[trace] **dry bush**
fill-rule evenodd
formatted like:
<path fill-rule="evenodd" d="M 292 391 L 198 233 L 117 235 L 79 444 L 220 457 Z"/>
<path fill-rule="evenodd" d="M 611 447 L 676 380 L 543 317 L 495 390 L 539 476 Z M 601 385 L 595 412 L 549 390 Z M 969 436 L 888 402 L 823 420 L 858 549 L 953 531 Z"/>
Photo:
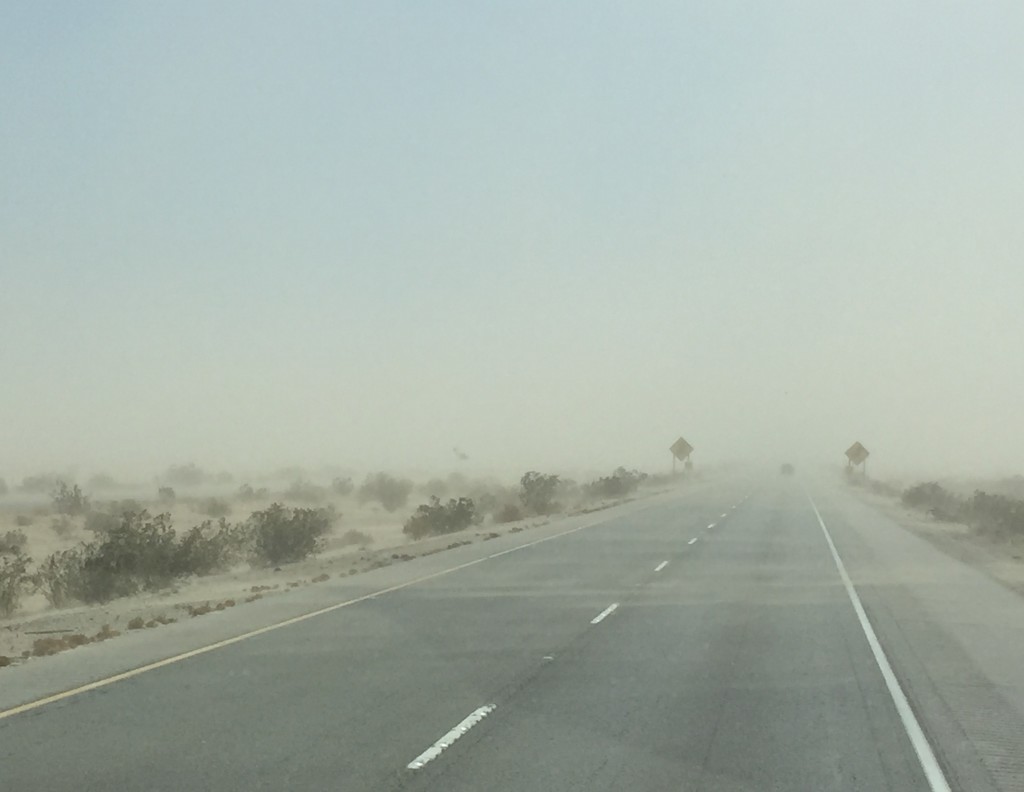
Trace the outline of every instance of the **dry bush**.
<path fill-rule="evenodd" d="M 321 503 L 326 500 L 328 492 L 326 488 L 312 483 L 304 479 L 300 479 L 292 482 L 290 486 L 282 493 L 282 497 L 286 500 L 295 502 L 316 504 Z"/>
<path fill-rule="evenodd" d="M 28 541 L 26 534 L 22 531 L 17 529 L 8 531 L 0 537 L 0 555 L 10 554 L 14 554 L 22 552 L 26 546 Z"/>
<path fill-rule="evenodd" d="M 475 507 L 471 498 L 450 499 L 445 505 L 436 497 L 432 497 L 429 503 L 420 505 L 415 512 L 406 522 L 402 532 L 414 540 L 429 536 L 441 535 L 465 529 L 473 523 L 476 517 Z"/>
<path fill-rule="evenodd" d="M 559 485 L 559 476 L 550 474 L 544 474 L 534 471 L 529 471 L 523 475 L 520 481 L 520 499 L 526 509 L 530 513 L 540 515 L 550 514 L 557 511 L 559 507 L 555 500 Z"/>
<path fill-rule="evenodd" d="M 246 483 L 239 487 L 236 493 L 236 498 L 243 502 L 249 502 L 259 500 L 265 500 L 269 498 L 269 489 L 262 487 L 255 490 L 250 484 Z"/>
<path fill-rule="evenodd" d="M 193 504 L 192 509 L 197 513 L 214 518 L 223 518 L 229 516 L 232 510 L 229 502 L 223 498 L 213 497 L 201 498 Z"/>
<path fill-rule="evenodd" d="M 128 622 L 127 627 L 130 630 L 136 630 L 143 629 L 145 625 L 145 620 L 141 617 L 135 617 Z"/>
<path fill-rule="evenodd" d="M 344 497 L 348 497 L 353 493 L 355 488 L 352 479 L 348 477 L 337 477 L 332 480 L 330 490 L 336 495 Z"/>
<path fill-rule="evenodd" d="M 323 539 L 338 516 L 332 509 L 314 509 L 302 508 L 290 509 L 276 502 L 266 509 L 252 513 L 246 525 L 252 536 L 251 555 L 253 562 L 262 565 L 274 565 L 302 560 L 322 548 Z"/>
<path fill-rule="evenodd" d="M 0 617 L 6 617 L 12 615 L 19 607 L 21 598 L 30 582 L 30 578 L 26 571 L 31 560 L 18 549 L 10 553 L 0 555 Z"/>
<path fill-rule="evenodd" d="M 318 583 L 327 581 L 330 577 L 328 573 L 323 573 L 311 579 L 311 583 Z"/>
<path fill-rule="evenodd" d="M 89 499 L 77 484 L 70 486 L 65 481 L 58 481 L 55 488 L 51 493 L 52 502 L 55 509 L 59 514 L 74 516 L 84 514 L 89 511 L 90 506 Z"/>
<path fill-rule="evenodd" d="M 337 539 L 339 546 L 347 546 L 351 545 L 366 546 L 373 542 L 373 538 L 364 532 L 354 529 L 349 529 Z"/>
<path fill-rule="evenodd" d="M 505 523 L 518 521 L 524 518 L 522 511 L 518 505 L 511 503 L 507 503 L 493 512 L 493 518 L 496 523 Z"/>
<path fill-rule="evenodd" d="M 636 470 L 628 470 L 623 467 L 618 467 L 611 476 L 600 478 L 586 485 L 583 489 L 584 496 L 592 500 L 622 498 L 636 491 L 648 476 Z"/>
<path fill-rule="evenodd" d="M 413 483 L 406 479 L 398 479 L 386 473 L 380 472 L 367 477 L 358 492 L 358 499 L 360 503 L 375 501 L 379 502 L 387 511 L 392 512 L 404 506 L 407 502 L 413 488 Z"/>
<path fill-rule="evenodd" d="M 20 514 L 15 517 L 15 525 L 19 527 L 27 527 L 32 526 L 34 522 L 34 518 L 29 515 L 20 515 Z"/>

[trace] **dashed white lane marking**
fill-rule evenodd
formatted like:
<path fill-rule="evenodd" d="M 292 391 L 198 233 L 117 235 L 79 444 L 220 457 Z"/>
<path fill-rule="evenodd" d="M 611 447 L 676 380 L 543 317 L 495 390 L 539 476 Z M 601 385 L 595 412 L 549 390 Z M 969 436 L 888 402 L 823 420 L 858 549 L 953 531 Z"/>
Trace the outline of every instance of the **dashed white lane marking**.
<path fill-rule="evenodd" d="M 698 541 L 698 537 L 694 537 L 689 540 L 687 544 L 692 545 Z"/>
<path fill-rule="evenodd" d="M 487 705 L 477 709 L 406 766 L 411 770 L 418 770 L 437 757 L 490 713 L 495 710 L 495 705 Z"/>
<path fill-rule="evenodd" d="M 727 513 L 722 513 L 720 516 L 720 518 L 724 518 L 727 517 Z"/>
<path fill-rule="evenodd" d="M 710 523 L 707 527 L 708 530 L 715 528 L 716 524 L 717 523 Z"/>
<path fill-rule="evenodd" d="M 661 571 L 667 566 L 669 562 L 666 560 L 657 565 L 654 571 L 656 572 L 660 572 Z"/>
<path fill-rule="evenodd" d="M 611 605 L 591 620 L 591 624 L 597 624 L 604 620 L 607 616 L 614 612 L 618 607 L 618 603 L 614 603 Z"/>
<path fill-rule="evenodd" d="M 808 496 L 844 586 L 900 718 L 914 749 L 927 781 L 932 792 L 950 792 L 950 787 L 921 727 L 879 641 L 826 526 L 814 501 Z"/>

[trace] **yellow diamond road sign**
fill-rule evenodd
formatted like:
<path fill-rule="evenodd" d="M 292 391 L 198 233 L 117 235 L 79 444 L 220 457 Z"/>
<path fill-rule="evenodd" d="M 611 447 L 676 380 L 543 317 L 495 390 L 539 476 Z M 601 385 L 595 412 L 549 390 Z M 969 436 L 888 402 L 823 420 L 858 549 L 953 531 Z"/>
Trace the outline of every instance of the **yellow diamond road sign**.
<path fill-rule="evenodd" d="M 672 445 L 669 449 L 675 458 L 679 460 L 685 460 L 691 454 L 694 449 L 687 441 L 680 436 Z"/>
<path fill-rule="evenodd" d="M 859 442 L 855 442 L 845 453 L 845 454 L 853 465 L 858 465 L 862 463 L 868 458 L 869 454 L 868 450 Z"/>

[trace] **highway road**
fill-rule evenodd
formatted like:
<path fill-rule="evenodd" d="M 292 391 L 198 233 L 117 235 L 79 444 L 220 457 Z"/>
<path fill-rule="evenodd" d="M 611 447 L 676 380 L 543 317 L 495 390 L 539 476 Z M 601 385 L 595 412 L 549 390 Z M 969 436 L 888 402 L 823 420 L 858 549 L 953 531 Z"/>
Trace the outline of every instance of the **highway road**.
<path fill-rule="evenodd" d="M 736 477 L 294 592 L 227 613 L 93 646 L 0 672 L 0 790 L 530 790 L 969 790 L 973 792 L 1024 790 L 1024 600 L 891 522 L 831 482 Z M 87 685 L 43 704 L 40 696 Z"/>

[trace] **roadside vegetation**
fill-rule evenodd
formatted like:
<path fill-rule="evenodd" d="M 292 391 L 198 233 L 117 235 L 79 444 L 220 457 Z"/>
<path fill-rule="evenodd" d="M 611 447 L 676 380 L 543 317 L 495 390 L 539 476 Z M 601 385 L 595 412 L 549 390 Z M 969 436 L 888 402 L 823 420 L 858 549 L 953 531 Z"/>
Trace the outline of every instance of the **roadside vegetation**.
<path fill-rule="evenodd" d="M 365 549 L 374 543 L 373 535 L 354 527 L 334 534 L 341 517 L 337 503 L 356 503 L 391 514 L 407 508 L 413 492 L 426 496 L 397 526 L 408 542 L 454 533 L 478 526 L 507 524 L 602 507 L 632 495 L 642 486 L 666 484 L 667 480 L 622 467 L 583 484 L 557 474 L 530 470 L 514 485 L 457 473 L 420 484 L 385 471 L 370 474 L 357 486 L 352 479 L 331 473 L 317 478 L 302 468 L 286 468 L 256 483 L 237 483 L 227 474 L 212 474 L 190 463 L 168 467 L 150 487 L 148 497 L 94 500 L 94 491 L 134 492 L 105 473 L 90 477 L 88 491 L 63 476 L 46 472 L 24 478 L 5 513 L 7 524 L 0 533 L 0 618 L 16 614 L 25 597 L 32 596 L 54 608 L 101 603 L 174 588 L 188 578 L 218 575 L 244 564 L 252 568 L 275 568 L 319 555 L 327 547 Z M 398 552 L 391 559 L 412 558 Z"/>
<path fill-rule="evenodd" d="M 979 533 L 1001 539 L 1024 539 L 1024 499 L 977 489 L 970 495 L 959 494 L 936 481 L 920 482 L 904 489 L 885 482 L 874 481 L 861 476 L 847 478 L 851 483 L 880 495 L 897 498 L 906 507 L 923 512 L 938 521 L 964 524 Z"/>

